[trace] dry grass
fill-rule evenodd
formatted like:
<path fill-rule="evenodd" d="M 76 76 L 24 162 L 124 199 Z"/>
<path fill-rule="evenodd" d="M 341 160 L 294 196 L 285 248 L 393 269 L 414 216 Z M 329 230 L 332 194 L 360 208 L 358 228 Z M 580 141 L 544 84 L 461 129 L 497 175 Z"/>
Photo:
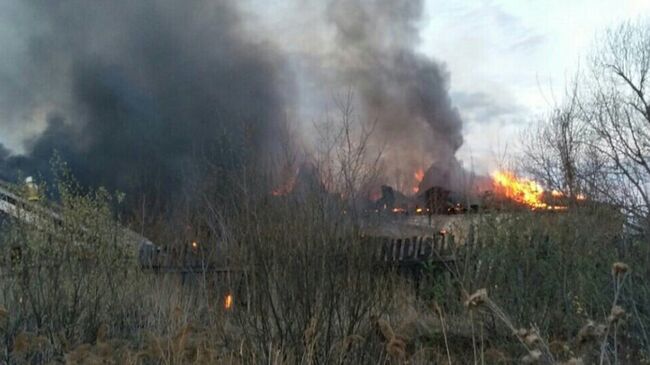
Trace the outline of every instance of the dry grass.
<path fill-rule="evenodd" d="M 408 280 L 372 261 L 357 229 L 320 195 L 303 197 L 298 201 L 269 201 L 253 196 L 225 214 L 210 206 L 200 213 L 202 237 L 219 237 L 214 241 L 230 250 L 226 253 L 231 265 L 248 268 L 241 277 L 225 279 L 206 272 L 181 280 L 180 276 L 148 274 L 140 271 L 115 242 L 115 224 L 105 195 L 71 195 L 67 211 L 69 224 L 48 226 L 43 232 L 21 223 L 8 228 L 2 244 L 21 244 L 24 249 L 23 261 L 1 268 L 5 274 L 0 295 L 0 361 L 12 364 L 361 364 L 500 364 L 517 363 L 562 364 L 600 363 L 607 364 L 640 363 L 649 357 L 646 332 L 650 289 L 643 279 L 643 248 L 632 238 L 610 233 L 616 221 L 603 212 L 582 212 L 552 216 L 519 215 L 474 217 L 474 238 L 484 244 L 462 254 L 465 259 L 437 271 L 425 271 L 418 291 Z M 222 305 L 225 293 L 234 295 L 233 307 L 227 311 Z M 76 243 L 89 241 L 99 249 L 91 252 Z"/>

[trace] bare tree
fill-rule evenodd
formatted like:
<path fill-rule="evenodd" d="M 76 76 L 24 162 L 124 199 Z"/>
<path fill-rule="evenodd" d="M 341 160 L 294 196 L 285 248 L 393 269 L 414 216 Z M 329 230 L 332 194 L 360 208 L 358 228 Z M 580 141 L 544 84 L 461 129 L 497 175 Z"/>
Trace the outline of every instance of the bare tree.
<path fill-rule="evenodd" d="M 650 181 L 650 100 L 648 96 L 648 79 L 650 67 L 650 21 L 627 22 L 606 32 L 592 58 L 590 81 L 586 90 L 587 96 L 582 109 L 590 131 L 589 149 L 603 160 L 606 174 L 600 184 L 595 184 L 610 201 L 622 207 L 633 220 L 636 228 L 647 231 L 650 208 L 650 193 L 647 188 Z"/>
<path fill-rule="evenodd" d="M 319 137 L 316 160 L 322 175 L 322 180 L 329 191 L 336 191 L 344 200 L 355 221 L 358 214 L 357 210 L 359 202 L 365 198 L 363 194 L 370 184 L 375 181 L 379 173 L 379 168 L 382 151 L 382 147 L 372 145 L 372 137 L 377 121 L 365 122 L 359 119 L 354 109 L 353 93 L 348 91 L 345 95 L 334 97 L 335 109 L 336 113 L 334 117 L 329 116 L 324 122 L 316 125 Z"/>
<path fill-rule="evenodd" d="M 524 137 L 526 144 L 524 148 L 524 170 L 546 186 L 555 190 L 561 191 L 569 196 L 573 196 L 582 192 L 584 179 L 589 174 L 585 158 L 586 140 L 586 126 L 581 117 L 581 110 L 578 98 L 578 83 L 576 78 L 567 90 L 565 101 L 554 106 L 550 113 L 539 121 L 536 127 L 528 131 Z"/>
<path fill-rule="evenodd" d="M 586 193 L 593 199 L 604 200 L 622 209 L 630 217 L 629 224 L 637 230 L 647 232 L 650 213 L 650 103 L 647 79 L 650 68 L 650 20 L 625 23 L 606 32 L 598 42 L 586 72 L 578 75 L 567 90 L 565 100 L 554 108 L 526 137 L 527 145 L 524 149 L 526 170 L 549 187 L 571 195 Z"/>

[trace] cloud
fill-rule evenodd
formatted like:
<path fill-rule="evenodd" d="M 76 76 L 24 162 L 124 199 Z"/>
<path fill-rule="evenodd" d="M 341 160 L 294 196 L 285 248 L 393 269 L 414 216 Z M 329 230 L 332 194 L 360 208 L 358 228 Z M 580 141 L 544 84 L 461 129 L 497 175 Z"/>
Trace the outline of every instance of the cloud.
<path fill-rule="evenodd" d="M 514 103 L 511 99 L 503 98 L 499 99 L 493 95 L 485 92 L 464 92 L 461 91 L 452 93 L 452 99 L 468 122 L 478 124 L 484 124 L 496 122 L 502 122 L 507 120 L 511 120 L 524 112 L 524 108 Z"/>
<path fill-rule="evenodd" d="M 524 51 L 533 49 L 541 46 L 545 43 L 547 39 L 546 35 L 536 34 L 530 34 L 523 36 L 520 40 L 515 42 L 510 45 L 510 50 L 515 51 Z"/>
<path fill-rule="evenodd" d="M 518 16 L 506 10 L 502 5 L 493 1 L 479 2 L 467 2 L 459 4 L 452 8 L 450 13 L 456 18 L 460 20 L 461 27 L 470 28 L 468 34 L 475 37 L 492 39 L 491 46 L 510 51 L 524 51 L 542 45 L 546 40 L 546 36 L 535 29 L 529 26 Z M 438 6 L 443 7 L 447 5 L 441 2 Z M 486 33 L 493 33 L 488 36 Z"/>

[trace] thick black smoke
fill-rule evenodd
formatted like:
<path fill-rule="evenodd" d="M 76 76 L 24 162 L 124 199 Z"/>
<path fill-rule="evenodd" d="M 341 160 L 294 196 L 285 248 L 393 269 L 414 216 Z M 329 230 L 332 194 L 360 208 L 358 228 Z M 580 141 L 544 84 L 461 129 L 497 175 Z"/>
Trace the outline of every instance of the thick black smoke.
<path fill-rule="evenodd" d="M 419 44 L 418 25 L 423 9 L 423 0 L 336 0 L 331 2 L 328 11 L 328 19 L 336 27 L 337 59 L 343 81 L 351 84 L 360 95 L 362 106 L 367 119 L 377 120 L 379 137 L 389 143 L 384 153 L 384 162 L 388 169 L 398 169 L 397 174 L 406 176 L 406 183 L 413 187 L 415 170 L 432 167 L 426 177 L 428 188 L 433 184 L 449 185 L 449 175 L 456 174 L 455 169 L 461 169 L 455 158 L 455 153 L 462 144 L 462 122 L 458 112 L 452 105 L 448 92 L 448 75 L 441 65 L 416 50 Z M 440 171 L 448 178 L 441 178 Z"/>
<path fill-rule="evenodd" d="M 117 0 L 96 2 L 83 0 L 33 1 L 14 0 L 15 6 L 33 22 L 27 44 L 17 72 L 0 76 L 11 82 L 0 85 L 2 104 L 17 118 L 39 111 L 47 126 L 38 137 L 25 141 L 25 154 L 8 158 L 4 150 L 0 148 L 1 169 L 5 178 L 19 171 L 30 174 L 47 173 L 54 150 L 58 152 L 81 183 L 121 190 L 133 195 L 148 193 L 162 197 L 177 193 L 187 179 L 201 179 L 200 169 L 206 165 L 226 171 L 249 161 L 272 154 L 282 139 L 285 96 L 291 85 L 283 80 L 282 59 L 272 48 L 251 42 L 243 30 L 234 2 L 201 0 L 175 1 L 167 0 Z"/>
<path fill-rule="evenodd" d="M 0 178 L 11 178 L 18 170 L 26 174 L 46 174 L 54 151 L 58 151 L 82 184 L 122 190 L 133 198 L 143 194 L 173 198 L 189 181 L 202 179 L 205 166 L 218 171 L 231 171 L 249 162 L 260 164 L 286 146 L 285 114 L 310 97 L 295 92 L 293 78 L 288 78 L 287 66 L 300 57 L 286 49 L 282 39 L 260 33 L 234 0 L 116 0 L 99 2 L 82 0 L 10 0 L 0 5 L 0 11 L 10 9 L 15 23 L 10 25 L 26 40 L 24 49 L 6 61 L 13 66 L 6 68 L 0 59 L 0 122 L 3 130 L 24 131 L 11 136 L 33 136 L 34 125 L 43 124 L 42 132 L 24 141 L 22 154 L 9 156 L 6 150 L 0 147 Z M 314 74 L 293 69 L 295 78 L 331 89 L 354 89 L 364 118 L 378 121 L 375 144 L 388 143 L 383 159 L 386 180 L 398 174 L 412 187 L 414 171 L 432 166 L 425 180 L 440 185 L 439 176 L 449 176 L 460 166 L 453 156 L 462 143 L 462 123 L 448 96 L 448 76 L 442 66 L 416 50 L 419 44 L 418 26 L 423 8 L 422 0 L 331 0 L 317 13 L 323 29 L 334 30 L 333 39 L 316 33 L 310 47 L 326 38 L 332 51 L 308 54 Z M 330 101 L 312 97 L 309 102 L 326 104 Z M 287 16 L 297 24 L 301 13 Z M 319 75 L 327 75 L 327 82 L 320 82 Z M 30 119 L 29 126 L 19 124 Z"/>

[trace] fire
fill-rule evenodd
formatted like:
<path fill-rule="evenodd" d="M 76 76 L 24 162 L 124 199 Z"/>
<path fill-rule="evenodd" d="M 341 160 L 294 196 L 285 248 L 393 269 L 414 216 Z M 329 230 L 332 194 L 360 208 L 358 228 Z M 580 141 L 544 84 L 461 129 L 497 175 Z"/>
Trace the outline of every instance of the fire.
<path fill-rule="evenodd" d="M 498 172 L 493 173 L 493 180 L 505 196 L 520 203 L 527 205 L 532 208 L 546 208 L 547 204 L 542 201 L 544 190 L 541 185 L 532 180 L 521 178 L 517 178 L 513 173 L 497 171 Z"/>
<path fill-rule="evenodd" d="M 297 169 L 286 181 L 274 189 L 271 192 L 273 196 L 283 196 L 288 194 L 292 191 L 293 191 L 298 175 L 299 171 Z"/>
<path fill-rule="evenodd" d="M 419 185 L 423 179 L 425 174 L 424 170 L 421 168 L 419 168 L 414 174 L 415 181 L 416 181 L 415 185 L 412 189 L 413 193 L 418 193 L 419 191 Z"/>
<path fill-rule="evenodd" d="M 224 307 L 226 310 L 230 310 L 232 308 L 233 302 L 233 297 L 230 293 L 226 295 L 224 299 Z"/>

